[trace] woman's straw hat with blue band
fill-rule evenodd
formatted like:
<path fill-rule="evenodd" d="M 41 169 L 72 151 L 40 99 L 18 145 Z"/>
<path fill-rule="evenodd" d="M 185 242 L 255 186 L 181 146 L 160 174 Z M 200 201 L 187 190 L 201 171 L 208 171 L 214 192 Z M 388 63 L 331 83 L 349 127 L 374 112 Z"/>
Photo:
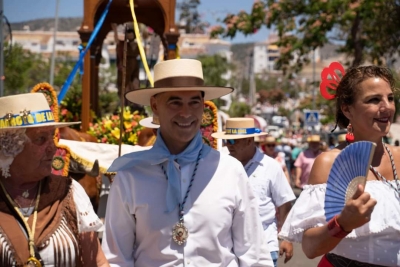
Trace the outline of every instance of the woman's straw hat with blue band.
<path fill-rule="evenodd" d="M 79 124 L 81 122 L 55 122 L 53 113 L 50 108 L 45 96 L 41 93 L 30 93 L 26 94 L 22 94 L 0 97 L 0 131 L 3 130 L 17 129 L 37 127 L 54 126 L 57 128 L 64 127 L 75 124 Z"/>
<path fill-rule="evenodd" d="M 229 118 L 226 122 L 226 131 L 224 132 L 220 132 L 214 133 L 213 132 L 212 137 L 220 139 L 239 139 L 267 135 L 267 133 L 263 132 L 259 129 L 255 127 L 255 123 L 254 118 Z"/>

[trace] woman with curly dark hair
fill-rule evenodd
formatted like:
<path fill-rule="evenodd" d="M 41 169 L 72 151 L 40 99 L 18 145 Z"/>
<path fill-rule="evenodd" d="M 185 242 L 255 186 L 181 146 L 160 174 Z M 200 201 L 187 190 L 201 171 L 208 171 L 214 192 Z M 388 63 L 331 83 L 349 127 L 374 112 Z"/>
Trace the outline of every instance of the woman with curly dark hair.
<path fill-rule="evenodd" d="M 389 69 L 376 66 L 363 66 L 350 69 L 337 84 L 336 95 L 331 95 L 336 101 L 336 121 L 338 126 L 348 129 L 347 142 L 333 149 L 318 156 L 313 166 L 309 180 L 287 219 L 280 233 L 280 237 L 292 241 L 301 242 L 303 250 L 309 259 L 324 255 L 319 266 L 400 266 L 400 183 L 396 169 L 400 167 L 400 148 L 383 143 L 382 139 L 389 132 L 395 113 L 395 100 L 394 96 L 395 84 L 394 77 Z M 359 185 L 355 194 L 345 205 L 341 213 L 327 223 L 325 218 L 324 203 L 327 179 L 334 161 L 343 148 L 353 141 L 368 141 L 376 143 L 376 148 L 367 177 L 367 182 L 365 186 Z"/>

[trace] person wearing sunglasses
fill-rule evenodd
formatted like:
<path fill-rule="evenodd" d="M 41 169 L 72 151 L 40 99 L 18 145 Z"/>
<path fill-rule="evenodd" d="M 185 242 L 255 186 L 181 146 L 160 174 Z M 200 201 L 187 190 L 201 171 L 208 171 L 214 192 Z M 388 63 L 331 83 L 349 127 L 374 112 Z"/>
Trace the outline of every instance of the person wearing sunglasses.
<path fill-rule="evenodd" d="M 289 261 L 293 255 L 293 248 L 291 243 L 284 241 L 279 244 L 278 237 L 278 232 L 291 208 L 291 202 L 296 198 L 292 190 L 279 163 L 259 150 L 254 142 L 255 137 L 264 136 L 268 134 L 255 127 L 255 123 L 253 118 L 229 118 L 226 123 L 226 131 L 212 134 L 214 138 L 223 139 L 231 155 L 242 163 L 249 178 L 249 182 L 258 200 L 259 206 L 259 213 L 264 232 L 268 240 L 268 247 L 275 266 L 277 266 L 277 260 L 279 256 L 285 254 L 285 263 Z M 278 214 L 279 220 L 277 220 L 276 209 L 278 210 Z"/>

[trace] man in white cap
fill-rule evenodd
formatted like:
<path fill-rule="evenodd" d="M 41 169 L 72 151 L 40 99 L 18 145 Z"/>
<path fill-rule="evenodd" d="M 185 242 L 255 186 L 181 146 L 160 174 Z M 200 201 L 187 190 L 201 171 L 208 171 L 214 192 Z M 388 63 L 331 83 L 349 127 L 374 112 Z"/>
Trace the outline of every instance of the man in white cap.
<path fill-rule="evenodd" d="M 292 244 L 286 241 L 278 242 L 278 232 L 283 224 L 291 207 L 291 202 L 296 198 L 286 178 L 281 166 L 277 161 L 261 152 L 255 145 L 254 138 L 266 135 L 268 135 L 255 127 L 254 118 L 231 118 L 226 121 L 226 131 L 215 133 L 212 136 L 216 138 L 224 139 L 231 155 L 240 161 L 245 168 L 251 185 L 259 201 L 259 213 L 265 235 L 268 241 L 268 245 L 275 267 L 277 266 L 278 255 L 285 255 L 285 263 L 291 259 L 293 255 L 293 249 Z M 277 208 L 279 220 L 275 218 Z"/>
<path fill-rule="evenodd" d="M 117 159 L 108 171 L 117 171 L 109 196 L 107 209 L 105 235 L 103 239 L 103 247 L 107 258 L 112 266 L 273 266 L 262 232 L 262 226 L 258 218 L 258 205 L 249 183 L 243 166 L 236 160 L 228 155 L 224 155 L 204 144 L 199 130 L 202 118 L 204 101 L 219 97 L 231 92 L 233 88 L 204 86 L 201 63 L 196 60 L 181 59 L 165 61 L 157 64 L 154 69 L 154 88 L 135 90 L 127 93 L 126 97 L 129 101 L 144 105 L 151 105 L 152 111 L 159 119 L 160 126 L 156 141 L 151 149 L 126 155 Z"/>

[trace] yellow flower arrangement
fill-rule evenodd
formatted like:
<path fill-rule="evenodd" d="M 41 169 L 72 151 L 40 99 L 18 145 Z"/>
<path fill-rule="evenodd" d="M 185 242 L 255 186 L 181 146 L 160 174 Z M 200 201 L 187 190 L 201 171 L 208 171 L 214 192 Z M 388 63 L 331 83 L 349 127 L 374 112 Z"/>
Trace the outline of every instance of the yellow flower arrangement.
<path fill-rule="evenodd" d="M 96 123 L 90 125 L 88 133 L 96 137 L 100 143 L 119 144 L 120 134 L 121 134 L 120 123 L 120 117 L 117 115 L 113 115 L 104 117 Z M 129 107 L 126 107 L 123 112 L 123 117 L 122 142 L 123 144 L 136 145 L 138 141 L 138 136 L 143 127 L 139 125 L 139 121 L 145 117 L 137 113 L 139 112 L 136 111 L 132 113 Z"/>

